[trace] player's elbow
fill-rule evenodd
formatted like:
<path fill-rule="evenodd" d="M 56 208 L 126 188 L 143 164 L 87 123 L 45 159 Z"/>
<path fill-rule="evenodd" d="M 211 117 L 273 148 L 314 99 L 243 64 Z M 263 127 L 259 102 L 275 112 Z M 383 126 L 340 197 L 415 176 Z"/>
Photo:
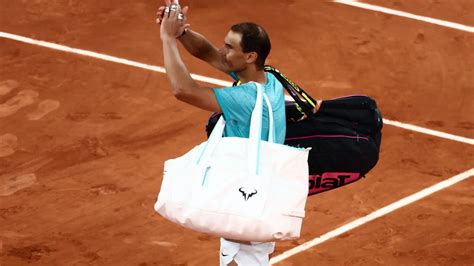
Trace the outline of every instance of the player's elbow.
<path fill-rule="evenodd" d="M 179 100 L 188 103 L 194 99 L 195 99 L 196 92 L 200 91 L 199 90 L 199 86 L 193 82 L 183 82 L 179 84 L 174 84 L 172 87 L 172 92 L 174 97 Z"/>
<path fill-rule="evenodd" d="M 184 88 L 177 86 L 173 86 L 173 91 L 172 89 L 173 96 L 177 99 L 181 101 L 185 101 L 187 97 L 188 94 Z"/>
<path fill-rule="evenodd" d="M 179 87 L 173 87 L 172 92 L 174 97 L 178 99 L 180 99 L 180 97 L 183 97 L 183 93 L 184 94 L 182 89 Z"/>
<path fill-rule="evenodd" d="M 183 93 L 173 93 L 174 97 L 179 100 L 182 101 L 184 101 L 186 97 L 185 96 Z"/>

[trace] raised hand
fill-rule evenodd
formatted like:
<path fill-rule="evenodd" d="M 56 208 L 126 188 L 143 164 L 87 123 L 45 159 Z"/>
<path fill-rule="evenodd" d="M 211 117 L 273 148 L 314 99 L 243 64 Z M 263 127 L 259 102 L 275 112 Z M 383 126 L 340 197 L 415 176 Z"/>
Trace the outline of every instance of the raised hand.
<path fill-rule="evenodd" d="M 162 6 L 158 8 L 156 23 L 161 25 L 160 30 L 160 34 L 161 38 L 177 38 L 184 34 L 185 30 L 191 25 L 186 23 L 186 15 L 188 11 L 189 7 L 187 6 L 182 9 L 177 2 L 179 2 L 174 0 L 171 2 L 167 0 L 165 2 L 166 6 Z"/>

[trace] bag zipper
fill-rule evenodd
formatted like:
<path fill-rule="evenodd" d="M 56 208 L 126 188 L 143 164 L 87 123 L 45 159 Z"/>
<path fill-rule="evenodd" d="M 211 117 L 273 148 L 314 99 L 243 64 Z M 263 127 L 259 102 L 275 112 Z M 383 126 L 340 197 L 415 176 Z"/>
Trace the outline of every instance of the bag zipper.
<path fill-rule="evenodd" d="M 367 137 L 356 135 L 357 136 L 345 135 L 312 135 L 310 136 L 294 137 L 290 138 L 286 138 L 285 141 L 294 140 L 308 139 L 315 138 L 344 138 L 357 139 L 358 142 L 360 138 L 364 140 L 369 141 L 369 138 Z"/>
<path fill-rule="evenodd" d="M 204 175 L 203 177 L 201 186 L 204 186 L 206 182 L 208 172 L 210 168 L 210 166 L 207 166 L 205 170 Z"/>

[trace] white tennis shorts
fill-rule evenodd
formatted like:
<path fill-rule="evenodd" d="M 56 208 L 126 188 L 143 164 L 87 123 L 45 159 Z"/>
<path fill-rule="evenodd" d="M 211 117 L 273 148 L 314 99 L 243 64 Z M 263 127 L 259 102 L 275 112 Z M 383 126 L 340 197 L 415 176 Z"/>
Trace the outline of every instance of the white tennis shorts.
<path fill-rule="evenodd" d="M 275 242 L 251 242 L 251 244 L 243 244 L 231 241 L 221 238 L 220 253 L 220 266 L 226 266 L 234 260 L 238 265 L 245 266 L 265 266 L 269 265 L 269 255 L 274 252 Z"/>

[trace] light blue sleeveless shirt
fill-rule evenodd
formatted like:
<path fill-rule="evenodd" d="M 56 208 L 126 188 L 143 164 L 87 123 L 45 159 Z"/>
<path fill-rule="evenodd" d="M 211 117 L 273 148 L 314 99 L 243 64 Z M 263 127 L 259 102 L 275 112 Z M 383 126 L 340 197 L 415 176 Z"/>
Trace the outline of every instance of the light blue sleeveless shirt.
<path fill-rule="evenodd" d="M 255 106 L 256 96 L 256 86 L 252 83 L 247 83 L 236 86 L 227 88 L 214 88 L 215 95 L 226 121 L 225 134 L 226 137 L 240 137 L 249 138 L 250 122 L 251 114 Z M 266 93 L 270 101 L 273 110 L 275 137 L 275 142 L 280 144 L 284 143 L 286 131 L 286 120 L 285 107 L 284 90 L 281 83 L 277 80 L 273 74 L 266 72 L 267 83 L 263 87 L 264 93 Z M 269 126 L 268 109 L 264 100 L 263 103 L 262 130 L 262 140 L 268 140 Z M 235 73 L 230 73 L 233 78 L 236 79 Z"/>

